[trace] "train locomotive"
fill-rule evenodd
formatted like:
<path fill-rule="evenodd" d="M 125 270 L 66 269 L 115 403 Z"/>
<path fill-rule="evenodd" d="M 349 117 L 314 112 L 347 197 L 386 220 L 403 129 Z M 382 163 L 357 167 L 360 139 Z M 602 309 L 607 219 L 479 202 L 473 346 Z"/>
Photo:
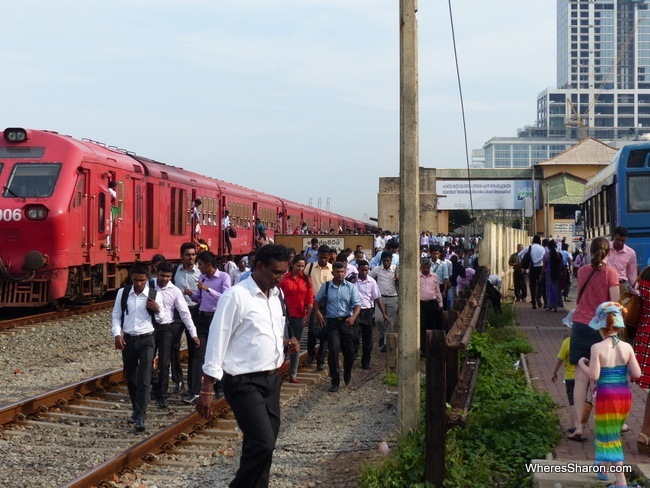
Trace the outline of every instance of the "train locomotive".
<path fill-rule="evenodd" d="M 221 223 L 224 211 L 228 210 L 233 231 L 229 237 L 232 255 L 245 255 L 257 246 L 256 222 L 266 227 L 266 236 L 272 239 L 275 233 L 297 233 L 304 225 L 314 233 L 371 231 L 370 226 L 364 222 L 253 190 L 139 156 L 133 153 L 86 139 L 81 140 L 49 131 L 7 127 L 0 142 L 0 307 L 36 307 L 70 300 L 77 303 L 86 303 L 122 286 L 134 261 L 149 262 L 154 254 L 162 254 L 170 260 L 180 260 L 179 246 L 200 236 L 218 256 L 224 256 L 229 252 Z M 194 201 L 202 202 L 194 211 Z"/>

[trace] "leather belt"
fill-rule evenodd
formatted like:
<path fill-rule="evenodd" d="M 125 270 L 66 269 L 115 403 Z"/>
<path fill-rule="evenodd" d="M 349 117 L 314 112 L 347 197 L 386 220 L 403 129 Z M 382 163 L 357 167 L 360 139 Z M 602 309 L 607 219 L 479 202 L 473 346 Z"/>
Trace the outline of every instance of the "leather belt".
<path fill-rule="evenodd" d="M 200 311 L 197 313 L 201 316 L 213 317 L 215 312 L 201 311 Z"/>
<path fill-rule="evenodd" d="M 241 376 L 247 376 L 251 377 L 266 376 L 271 376 L 276 374 L 280 370 L 278 369 L 280 368 L 276 369 L 265 371 L 258 372 L 244 373 L 240 375 L 230 375 L 234 377 Z"/>
<path fill-rule="evenodd" d="M 395 298 L 399 296 L 397 295 L 383 295 L 382 293 L 381 297 L 388 298 Z"/>
<path fill-rule="evenodd" d="M 154 332 L 152 331 L 150 332 L 148 332 L 140 334 L 135 334 L 123 333 L 124 338 L 144 338 L 149 337 L 154 335 Z"/>

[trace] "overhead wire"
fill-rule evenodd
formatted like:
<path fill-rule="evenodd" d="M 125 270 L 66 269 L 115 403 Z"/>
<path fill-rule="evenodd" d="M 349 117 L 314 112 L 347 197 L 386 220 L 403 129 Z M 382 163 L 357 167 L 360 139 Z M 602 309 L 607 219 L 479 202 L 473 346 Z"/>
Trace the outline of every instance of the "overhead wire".
<path fill-rule="evenodd" d="M 452 41 L 454 53 L 454 57 L 457 76 L 461 110 L 464 139 L 465 153 L 467 169 L 467 175 L 470 203 L 470 212 L 473 234 L 475 234 L 474 229 L 475 223 L 473 201 L 471 186 L 472 181 L 471 176 L 468 145 L 467 128 L 461 79 L 455 33 L 452 7 L 451 0 L 448 0 L 450 24 L 451 25 Z"/>

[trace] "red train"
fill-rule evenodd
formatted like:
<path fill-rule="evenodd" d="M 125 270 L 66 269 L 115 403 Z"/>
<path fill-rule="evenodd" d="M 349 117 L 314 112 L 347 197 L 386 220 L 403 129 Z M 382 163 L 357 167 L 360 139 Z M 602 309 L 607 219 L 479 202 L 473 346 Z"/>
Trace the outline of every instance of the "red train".
<path fill-rule="evenodd" d="M 192 240 L 196 225 L 192 204 L 197 198 L 202 201 L 199 212 L 200 237 L 206 240 L 214 252 L 222 257 L 226 253 L 221 221 L 226 208 L 237 236 L 230 239 L 234 256 L 245 254 L 255 248 L 255 223 L 258 218 L 267 229 L 267 236 L 272 238 L 275 233 L 293 233 L 304 225 L 314 233 L 328 233 L 330 229 L 363 233 L 371 230 L 366 223 L 181 169 L 89 140 L 80 140 L 53 132 L 8 127 L 0 144 L 0 185 L 2 197 L 0 207 L 0 307 L 34 307 L 70 299 L 80 303 L 90 301 L 122 285 L 133 261 L 149 262 L 154 254 L 162 254 L 171 260 L 178 260 L 180 244 Z M 117 182 L 113 199 L 108 185 Z"/>

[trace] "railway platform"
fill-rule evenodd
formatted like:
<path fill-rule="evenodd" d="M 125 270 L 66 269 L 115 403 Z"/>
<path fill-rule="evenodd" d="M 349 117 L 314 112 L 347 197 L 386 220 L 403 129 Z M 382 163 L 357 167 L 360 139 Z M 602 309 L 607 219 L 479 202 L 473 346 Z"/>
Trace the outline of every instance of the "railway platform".
<path fill-rule="evenodd" d="M 525 333 L 533 346 L 533 351 L 526 356 L 529 370 L 535 388 L 541 391 L 548 391 L 559 407 L 563 436 L 555 447 L 553 454 L 554 462 L 559 464 L 582 463 L 593 464 L 594 454 L 594 417 L 592 412 L 588 425 L 583 434 L 589 439 L 583 443 L 568 440 L 566 430 L 570 425 L 570 421 L 565 386 L 561 379 L 564 373 L 563 367 L 558 373 L 558 381 L 552 383 L 551 378 L 558 351 L 565 336 L 566 331 L 562 321 L 570 309 L 575 307 L 575 289 L 569 297 L 573 301 L 565 303 L 565 308 L 553 313 L 542 308 L 533 310 L 530 303 L 515 302 L 515 313 L 520 329 Z M 632 384 L 632 409 L 627 420 L 630 430 L 622 435 L 625 463 L 636 465 L 650 478 L 650 457 L 638 453 L 636 440 L 642 424 L 647 395 L 638 385 Z M 597 482 L 594 474 L 559 474 L 536 476 L 537 483 L 533 486 L 563 487 L 598 486 L 604 482 Z M 610 485 L 614 479 L 610 474 Z"/>

